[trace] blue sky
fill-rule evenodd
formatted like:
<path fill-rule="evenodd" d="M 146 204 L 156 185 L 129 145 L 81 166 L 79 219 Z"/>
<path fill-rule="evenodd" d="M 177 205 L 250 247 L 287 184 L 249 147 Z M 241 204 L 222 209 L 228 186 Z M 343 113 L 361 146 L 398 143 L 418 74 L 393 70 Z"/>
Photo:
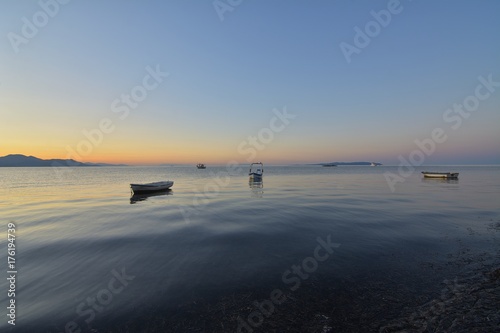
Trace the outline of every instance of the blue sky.
<path fill-rule="evenodd" d="M 255 158 L 272 163 L 372 160 L 388 164 L 399 164 L 399 156 L 408 157 L 417 147 L 413 141 L 430 138 L 433 128 L 444 128 L 447 137 L 422 164 L 500 164 L 500 86 L 494 91 L 455 129 L 442 118 L 447 109 L 475 94 L 479 76 L 500 82 L 500 19 L 500 1 L 399 1 L 303 1 L 242 1 L 220 17 L 212 1 L 71 1 L 65 4 L 50 0 L 40 2 L 7 0 L 0 3 L 0 116 L 1 155 L 16 153 L 46 157 L 145 164 L 152 163 L 225 163 L 230 160 L 246 161 L 250 158 L 237 148 L 252 149 L 249 136 L 259 137 L 275 115 L 274 108 L 297 116 L 257 150 Z M 148 66 L 170 74 L 121 120 L 111 107 L 113 101 L 143 82 Z M 390 21 L 370 38 L 370 43 L 347 61 L 340 47 L 343 42 L 355 46 L 355 26 L 363 31 L 374 19 L 372 12 L 388 11 L 388 6 L 397 8 Z M 12 33 L 23 37 L 23 16 L 33 24 L 36 16 L 44 7 L 53 9 L 58 7 L 57 12 L 39 27 L 36 34 L 13 48 Z M 81 142 L 90 140 L 82 133 L 97 128 L 104 117 L 113 122 L 113 130 L 86 146 Z M 239 3 L 220 0 L 219 4 Z"/>

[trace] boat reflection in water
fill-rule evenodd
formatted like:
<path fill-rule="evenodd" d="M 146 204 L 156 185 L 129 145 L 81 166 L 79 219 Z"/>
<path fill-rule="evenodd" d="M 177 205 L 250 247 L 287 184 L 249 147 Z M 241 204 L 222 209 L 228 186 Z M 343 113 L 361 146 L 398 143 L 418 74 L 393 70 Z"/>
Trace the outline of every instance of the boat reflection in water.
<path fill-rule="evenodd" d="M 443 183 L 454 184 L 458 184 L 459 180 L 458 178 L 428 178 L 424 177 L 420 180 L 424 183 Z"/>
<path fill-rule="evenodd" d="M 173 195 L 173 191 L 170 189 L 166 189 L 168 190 L 164 190 L 155 192 L 144 193 L 134 194 L 130 197 L 130 204 L 134 204 L 138 202 L 147 200 L 147 198 L 157 196 Z"/>
<path fill-rule="evenodd" d="M 250 180 L 249 182 L 249 186 L 251 190 L 252 197 L 258 198 L 262 198 L 264 193 L 263 186 L 263 181 L 254 181 Z"/>

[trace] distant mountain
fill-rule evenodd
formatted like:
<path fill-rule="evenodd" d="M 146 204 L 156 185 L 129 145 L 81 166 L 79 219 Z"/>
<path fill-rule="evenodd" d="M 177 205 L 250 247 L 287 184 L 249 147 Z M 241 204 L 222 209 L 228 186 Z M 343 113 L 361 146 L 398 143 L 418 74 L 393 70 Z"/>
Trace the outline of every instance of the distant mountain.
<path fill-rule="evenodd" d="M 314 165 L 345 165 L 349 166 L 349 165 L 353 166 L 360 165 L 371 165 L 372 162 L 330 162 L 326 163 L 319 163 Z M 379 163 L 373 162 L 377 165 L 381 165 L 383 164 Z"/>
<path fill-rule="evenodd" d="M 0 158 L 0 167 L 49 167 L 54 166 L 58 167 L 65 166 L 125 166 L 123 165 L 119 165 L 100 163 L 84 163 L 76 161 L 72 159 L 50 159 L 46 160 L 42 159 L 32 156 L 27 156 L 20 154 L 12 154 Z"/>
<path fill-rule="evenodd" d="M 87 166 L 129 166 L 125 164 L 117 164 L 101 163 L 96 163 L 86 162 L 88 163 L 83 163 Z"/>

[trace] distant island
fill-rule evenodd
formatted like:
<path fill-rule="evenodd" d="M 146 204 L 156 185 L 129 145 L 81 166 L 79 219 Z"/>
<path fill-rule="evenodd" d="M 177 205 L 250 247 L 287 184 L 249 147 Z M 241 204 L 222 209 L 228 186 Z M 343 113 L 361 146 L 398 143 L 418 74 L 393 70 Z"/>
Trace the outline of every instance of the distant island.
<path fill-rule="evenodd" d="M 68 166 L 75 167 L 96 166 L 127 166 L 123 164 L 92 163 L 85 163 L 76 161 L 72 159 L 50 159 L 46 160 L 42 159 L 32 156 L 27 156 L 20 154 L 11 154 L 6 156 L 0 157 L 0 167 L 49 167 L 56 166 L 54 167 Z"/>
<path fill-rule="evenodd" d="M 368 166 L 373 165 L 377 166 L 382 165 L 382 163 L 372 162 L 329 162 L 325 163 L 317 163 L 312 165 L 332 166 L 344 165 L 349 166 L 362 166 L 366 165 Z"/>

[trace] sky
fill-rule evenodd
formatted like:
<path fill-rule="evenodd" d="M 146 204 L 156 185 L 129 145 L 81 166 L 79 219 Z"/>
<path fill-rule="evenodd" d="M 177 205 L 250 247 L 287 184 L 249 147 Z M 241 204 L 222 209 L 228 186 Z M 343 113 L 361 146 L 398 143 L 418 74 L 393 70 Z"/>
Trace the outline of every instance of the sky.
<path fill-rule="evenodd" d="M 339 161 L 373 161 L 395 166 L 404 161 L 415 164 L 500 164 L 500 1 L 471 1 L 392 0 L 388 1 L 223 0 L 117 1 L 50 0 L 32 1 L 2 0 L 0 4 L 0 155 L 22 154 L 45 158 L 72 158 L 79 161 L 135 164 L 188 163 L 223 164 L 235 161 L 246 163 L 261 161 L 267 164 L 312 163 Z"/>

